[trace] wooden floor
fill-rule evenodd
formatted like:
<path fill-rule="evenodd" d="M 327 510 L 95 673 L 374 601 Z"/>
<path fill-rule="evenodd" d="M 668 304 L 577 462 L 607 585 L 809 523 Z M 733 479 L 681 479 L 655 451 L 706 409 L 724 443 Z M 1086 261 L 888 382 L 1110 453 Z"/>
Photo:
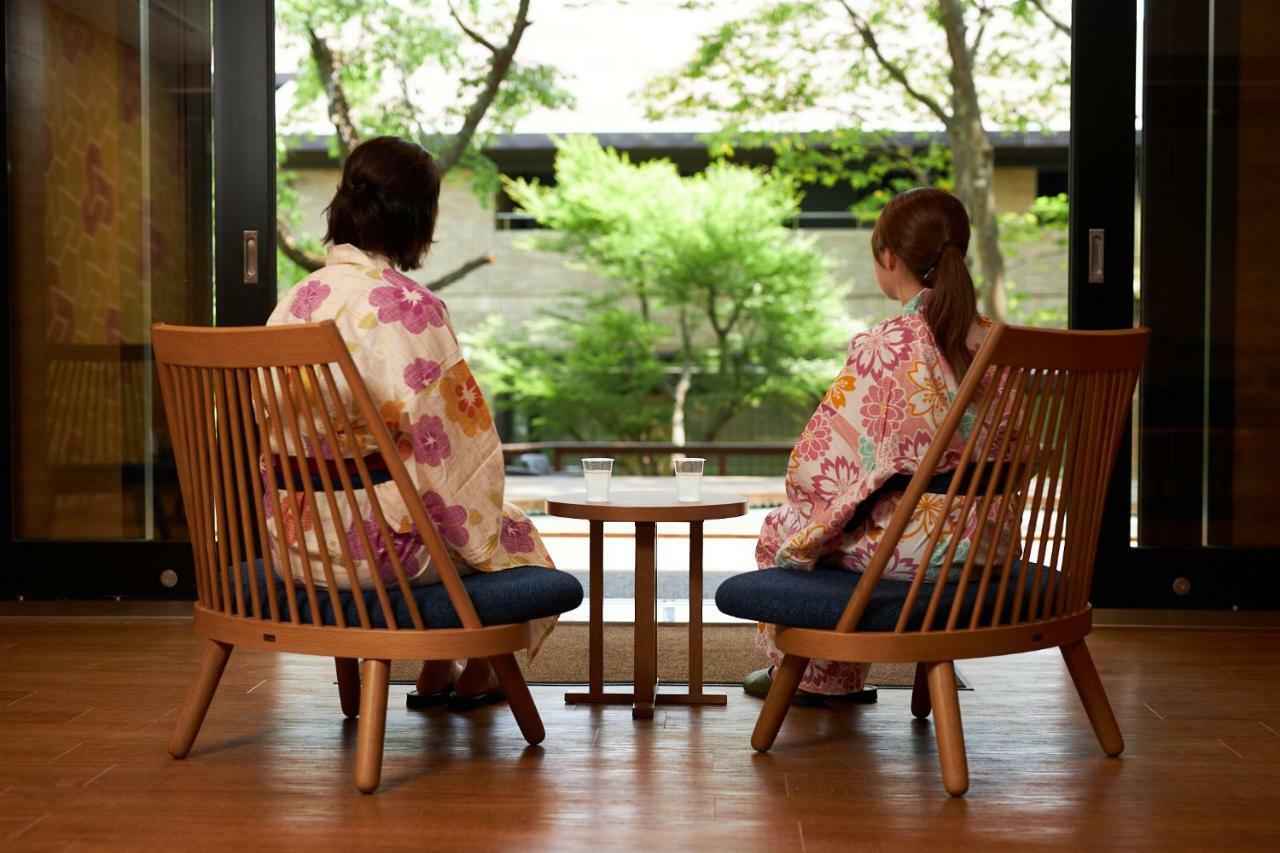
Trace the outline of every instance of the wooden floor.
<path fill-rule="evenodd" d="M 164 752 L 169 729 L 201 646 L 186 621 L 0 620 L 0 850 L 271 848 L 356 849 L 663 849 L 804 850 L 1068 847 L 1076 849 L 1275 849 L 1280 839 L 1280 632 L 1100 628 L 1090 641 L 1129 746 L 1122 760 L 1102 757 L 1056 651 L 961 665 L 976 689 L 961 695 L 972 782 L 967 799 L 951 799 L 941 788 L 931 724 L 912 721 L 908 691 L 883 691 L 879 705 L 835 710 L 794 708 L 771 755 L 755 756 L 747 740 L 760 703 L 732 689 L 728 709 L 659 708 L 652 722 L 632 721 L 628 708 L 565 707 L 561 688 L 535 687 L 548 732 L 542 748 L 527 748 L 504 706 L 461 715 L 406 712 L 400 687 L 393 687 L 382 789 L 365 797 L 353 789 L 354 726 L 340 714 L 330 660 L 236 651 L 191 757 L 176 762 Z"/>

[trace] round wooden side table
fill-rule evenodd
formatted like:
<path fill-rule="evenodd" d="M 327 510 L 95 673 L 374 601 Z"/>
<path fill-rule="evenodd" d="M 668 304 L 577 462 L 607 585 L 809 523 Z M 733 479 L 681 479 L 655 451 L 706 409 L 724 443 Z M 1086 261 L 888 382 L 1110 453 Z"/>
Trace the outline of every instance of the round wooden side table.
<path fill-rule="evenodd" d="M 632 704 L 633 719 L 652 719 L 655 704 L 726 705 L 726 695 L 702 692 L 702 591 L 703 521 L 745 516 L 748 502 L 743 496 L 706 494 L 697 502 L 678 502 L 673 489 L 668 491 L 625 491 L 612 493 L 609 502 L 588 502 L 583 494 L 557 496 L 546 499 L 546 512 L 551 515 L 590 521 L 589 614 L 589 672 L 588 693 L 566 693 L 566 703 L 609 704 Z M 690 526 L 689 627 L 689 676 L 687 693 L 657 693 L 657 611 L 655 545 L 657 522 L 688 522 Z M 635 565 L 634 693 L 605 693 L 603 686 L 603 526 L 606 521 L 635 523 L 636 558 Z"/>

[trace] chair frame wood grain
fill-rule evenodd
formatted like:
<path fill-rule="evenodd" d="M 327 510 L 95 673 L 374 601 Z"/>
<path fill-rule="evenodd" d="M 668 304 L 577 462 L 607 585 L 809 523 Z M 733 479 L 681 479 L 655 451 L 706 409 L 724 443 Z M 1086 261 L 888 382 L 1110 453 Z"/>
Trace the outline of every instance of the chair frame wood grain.
<path fill-rule="evenodd" d="M 962 796 L 969 786 L 953 661 L 1059 647 L 1103 751 L 1113 757 L 1123 752 L 1124 742 L 1084 639 L 1093 625 L 1089 597 L 1104 498 L 1149 337 L 1149 329 L 1087 332 L 1030 329 L 996 324 L 985 340 L 833 631 L 778 626 L 775 645 L 785 654 L 752 735 L 752 745 L 762 753 L 772 747 L 809 660 L 918 663 L 911 710 L 921 720 L 933 713 L 944 786 L 951 795 Z M 954 567 L 926 584 L 924 570 L 916 571 L 892 631 L 857 631 L 892 555 L 966 415 L 976 418 L 955 468 L 975 470 L 971 477 L 954 477 L 938 511 L 924 554 L 944 551 L 940 565 Z M 1007 548 L 975 546 L 958 555 L 959 536 L 939 545 L 945 529 L 971 529 L 970 542 L 999 541 L 1001 530 L 1017 530 L 1019 539 Z M 913 625 L 919 601 L 928 601 L 921 623 Z"/>
<path fill-rule="evenodd" d="M 175 759 L 188 755 L 235 646 L 334 657 L 342 713 L 358 718 L 356 782 L 360 791 L 371 794 L 380 782 L 390 660 L 488 658 L 528 743 L 539 744 L 546 733 L 514 654 L 531 642 L 528 623 L 483 626 L 456 568 L 334 323 L 326 323 L 266 328 L 201 328 L 154 325 L 152 341 L 196 563 L 195 631 L 208 641 L 168 747 Z M 348 531 L 336 531 L 341 553 L 329 553 L 320 514 L 309 513 L 317 553 L 311 554 L 306 535 L 290 548 L 276 485 L 283 482 L 291 507 L 326 505 L 335 520 L 344 504 L 349 518 L 362 518 L 355 496 L 356 484 L 374 484 L 351 417 L 342 404 L 332 365 L 336 365 L 359 414 L 359 429 L 372 440 L 435 567 L 462 628 L 434 628 L 426 624 L 396 548 L 384 549 L 390 565 L 360 572 Z M 380 542 L 392 543 L 393 531 L 373 488 L 364 489 Z M 349 623 L 342 604 L 334 566 L 344 569 L 359 624 Z M 331 454 L 347 464 L 317 464 L 306 451 L 331 441 L 339 447 Z M 305 601 L 316 624 L 323 604 L 331 605 L 335 626 L 302 623 L 299 603 Z M 264 597 L 252 571 L 247 591 L 239 567 L 261 559 L 266 579 Z M 398 626 L 389 600 L 391 589 L 401 592 L 412 626 Z M 362 523 L 350 525 L 364 556 L 377 554 L 371 533 Z M 385 627 L 375 627 L 365 596 L 372 591 L 380 607 Z M 276 507 L 268 519 L 264 497 Z M 274 580 L 283 578 L 283 601 Z M 380 577 L 389 567 L 394 581 Z"/>

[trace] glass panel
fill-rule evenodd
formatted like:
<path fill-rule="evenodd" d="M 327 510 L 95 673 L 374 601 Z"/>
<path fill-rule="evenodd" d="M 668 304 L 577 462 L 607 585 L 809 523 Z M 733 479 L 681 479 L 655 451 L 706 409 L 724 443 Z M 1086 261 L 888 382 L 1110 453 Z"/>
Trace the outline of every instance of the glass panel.
<path fill-rule="evenodd" d="M 14 531 L 22 539 L 139 539 L 184 537 L 181 509 L 148 345 L 150 324 L 158 321 L 207 324 L 210 319 L 210 78 L 209 3 L 183 0 L 156 5 L 143 0 L 21 0 L 6 4 L 13 323 Z"/>
<path fill-rule="evenodd" d="M 1274 499 L 1276 471 L 1280 471 L 1280 396 L 1274 388 L 1280 373 L 1280 349 L 1275 336 L 1280 310 L 1274 288 L 1274 236 L 1280 228 L 1280 167 L 1274 142 L 1280 127 L 1280 23 L 1270 4 L 1237 2 L 1186 4 L 1173 0 L 1148 0 L 1145 7 L 1143 166 L 1142 319 L 1155 333 L 1146 371 L 1139 435 L 1137 544 L 1148 546 L 1280 546 L 1280 505 Z"/>
<path fill-rule="evenodd" d="M 580 454 L 618 456 L 617 476 L 670 474 L 669 453 L 573 449 L 581 441 L 682 441 L 757 445 L 720 465 L 712 452 L 709 489 L 750 492 L 759 505 L 747 518 L 718 523 L 704 545 L 708 597 L 719 579 L 750 568 L 763 516 L 785 498 L 786 455 L 843 362 L 852 333 L 903 310 L 876 286 L 868 220 L 896 190 L 921 181 L 961 188 L 983 226 L 969 248 L 972 270 L 987 283 L 1001 280 L 1006 301 L 990 300 L 1013 323 L 1066 326 L 1071 2 L 964 4 L 975 93 L 953 91 L 948 35 L 932 3 L 876 2 L 796 4 L 796 20 L 778 24 L 776 45 L 751 22 L 770 19 L 759 3 L 538 4 L 515 62 L 552 64 L 577 103 L 547 110 L 529 99 L 529 80 L 503 90 L 507 103 L 524 103 L 503 122 L 496 107 L 484 118 L 483 157 L 464 161 L 443 185 L 437 241 L 417 279 L 430 282 L 485 256 L 492 258 L 441 294 L 478 370 L 504 440 L 554 443 L 540 464 L 516 464 L 506 496 L 539 508 L 545 495 L 581 490 L 581 479 L 535 473 L 575 467 Z M 767 319 L 739 281 L 704 302 L 712 314 L 735 297 L 733 328 L 715 347 L 717 318 L 693 304 L 688 330 L 674 298 L 650 310 L 634 271 L 654 268 L 639 257 L 596 264 L 536 245 L 532 229 L 546 227 L 485 175 L 562 186 L 551 135 L 587 133 L 636 162 L 666 159 L 686 178 L 704 172 L 717 150 L 700 131 L 754 127 L 788 130 L 784 135 L 742 133 L 729 160 L 790 175 L 803 187 L 797 210 L 785 220 L 830 262 L 842 306 L 832 312 L 829 348 L 806 359 L 764 357 L 829 330 Z M 487 52 L 463 38 L 443 4 L 364 4 L 359 22 L 280 14 L 276 40 L 279 209 L 294 238 L 282 243 L 277 282 L 282 293 L 306 276 L 301 261 L 320 248 L 325 208 L 341 178 L 339 134 L 350 133 L 341 106 L 363 137 L 393 131 L 421 139 L 437 152 L 471 102 L 469 62 L 487 62 Z M 600 351 L 558 370 L 554 358 L 484 358 L 504 333 L 520 339 L 549 313 L 576 314 L 578 293 L 604 298 L 618 310 L 618 353 L 637 354 L 659 379 L 612 408 L 625 417 L 562 417 L 581 408 L 563 402 L 587 368 L 628 381 L 638 371 Z M 697 216 L 676 212 L 687 223 L 722 221 L 671 252 L 685 266 L 675 276 L 732 279 L 765 265 L 723 256 L 733 202 L 713 210 L 704 200 Z M 656 119 L 632 93 L 664 89 L 654 77 L 675 75 L 718 38 L 737 41 L 713 79 L 677 79 L 673 101 L 698 105 Z M 813 393 L 776 395 L 736 409 L 723 405 L 722 376 L 742 367 L 785 373 Z M 585 570 L 588 548 L 584 523 L 541 516 L 536 523 L 561 568 Z M 849 16 L 853 9 L 872 18 L 888 61 L 908 75 L 947 121 L 916 100 L 866 52 Z M 685 575 L 680 546 L 664 556 L 658 590 L 663 618 L 682 618 Z M 606 571 L 605 594 L 624 619 L 631 613 L 631 571 Z M 633 209 L 672 211 L 651 197 L 655 183 L 627 179 Z M 487 35 L 498 39 L 516 3 L 485 3 Z M 730 105 L 745 92 L 769 92 L 764 118 Z M 630 565 L 629 539 L 607 539 L 606 566 Z M 401 38 L 394 50 L 370 35 L 389 31 L 432 35 L 426 39 Z M 522 365 L 518 383 L 491 367 L 495 361 Z M 623 487 L 670 488 L 671 480 L 637 478 Z M 661 328 L 640 340 L 641 311 Z M 755 337 L 737 360 L 718 355 Z M 670 290 L 692 290 L 696 282 L 682 280 Z M 781 283 L 755 281 L 757 294 Z M 494 202 L 476 187 L 498 190 Z M 982 137 L 965 117 L 980 119 Z"/>

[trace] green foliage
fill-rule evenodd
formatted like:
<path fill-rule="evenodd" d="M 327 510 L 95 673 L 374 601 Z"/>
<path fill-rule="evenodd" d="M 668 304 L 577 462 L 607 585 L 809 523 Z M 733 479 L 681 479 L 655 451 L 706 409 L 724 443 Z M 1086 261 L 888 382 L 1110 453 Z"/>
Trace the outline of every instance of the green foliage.
<path fill-rule="evenodd" d="M 280 126 L 285 129 L 328 116 L 328 97 L 318 69 L 308 47 L 310 30 L 325 40 L 335 55 L 337 76 L 351 109 L 350 119 L 361 138 L 392 135 L 414 140 L 436 154 L 463 125 L 465 115 L 482 89 L 490 67 L 491 53 L 468 38 L 451 18 L 445 0 L 277 0 L 277 23 L 304 53 L 297 72 L 295 97 Z M 518 54 L 475 135 L 468 141 L 456 166 L 468 173 L 477 196 L 488 205 L 498 186 L 498 169 L 481 151 L 494 134 L 508 132 L 533 109 L 572 106 L 573 99 L 551 66 L 521 62 Z M 461 18 L 493 43 L 502 44 L 515 17 L 515 1 L 463 0 L 454 4 Z M 278 168 L 279 210 L 297 233 L 297 196 L 290 191 L 291 172 Z M 281 256 L 278 277 L 281 282 L 295 280 L 301 269 Z M 298 235 L 306 249 L 319 245 L 315 235 Z M 279 164 L 284 164 L 284 137 L 279 137 Z M 339 155 L 337 136 L 332 137 L 332 154 Z"/>
<path fill-rule="evenodd" d="M 1027 131 L 1047 128 L 1065 117 L 1070 90 L 1068 45 L 1049 18 L 1025 0 L 1006 3 L 964 3 L 964 48 L 952 53 L 938 0 L 771 0 L 700 36 L 697 48 L 681 67 L 651 81 L 642 93 L 651 117 L 713 115 L 721 129 L 707 140 L 713 156 L 725 157 L 744 147 L 769 149 L 775 156 L 775 167 L 802 184 L 849 185 L 858 197 L 850 212 L 861 222 L 873 220 L 890 197 L 909 186 L 934 185 L 953 190 L 950 150 L 922 139 L 906 143 L 888 131 L 922 128 L 943 128 L 960 155 L 975 151 L 958 131 L 957 115 L 971 109 L 987 129 Z M 951 82 L 956 61 L 972 73 L 978 104 L 962 103 Z M 981 237 L 998 239 L 998 226 L 973 211 L 969 187 L 955 187 L 970 205 Z M 1058 18 L 1070 18 L 1068 0 L 1045 0 Z M 818 133 L 810 131 L 823 125 L 839 129 Z"/>
<path fill-rule="evenodd" d="M 667 331 L 662 326 L 644 321 L 637 313 L 606 300 L 582 298 L 567 310 L 543 315 L 514 334 L 499 314 L 491 317 L 481 329 L 465 338 L 469 360 L 482 378 L 487 391 L 525 417 L 533 434 L 588 440 L 652 441 L 664 439 L 671 410 L 664 365 L 655 353 Z"/>
<path fill-rule="evenodd" d="M 290 180 L 290 173 L 278 167 L 276 173 L 276 194 L 278 215 L 295 235 L 299 234 L 301 215 L 299 195 Z M 307 271 L 288 257 L 281 246 L 281 241 L 277 239 L 276 277 L 278 293 L 284 293 L 305 276 Z M 319 235 L 301 235 L 296 238 L 304 250 L 317 254 L 324 254 Z M 283 163 L 285 143 L 283 137 L 276 135 L 277 163 Z"/>
<path fill-rule="evenodd" d="M 650 117 L 715 115 L 722 129 L 709 141 L 713 153 L 722 155 L 733 146 L 768 147 L 778 156 L 777 166 L 805 183 L 833 184 L 847 181 L 857 190 L 880 187 L 882 199 L 908 184 L 948 184 L 949 160 L 936 146 L 894 146 L 883 131 L 939 125 L 939 119 L 920 98 L 910 96 L 865 44 L 842 4 L 816 0 L 774 0 L 699 37 L 698 49 L 679 68 L 650 82 L 642 92 Z M 1069 95 L 1069 57 L 1047 22 L 1023 1 L 1015 4 L 972 4 L 966 16 L 971 44 L 983 33 L 972 61 L 985 119 L 1004 130 L 1044 128 L 1064 115 Z M 869 25 L 888 61 L 902 70 L 915 91 L 950 109 L 949 54 L 936 3 L 931 0 L 850 0 L 847 5 Z M 786 128 L 801 120 L 807 130 L 836 116 L 841 129 L 803 135 Z M 854 215 L 874 217 L 879 208 L 874 198 Z"/>
<path fill-rule="evenodd" d="M 649 352 L 651 366 L 662 352 L 669 362 L 655 391 L 650 388 L 651 372 L 639 371 L 640 384 L 618 398 L 618 405 L 637 408 L 651 424 L 637 432 L 668 435 L 666 422 L 685 413 L 705 426 L 703 440 L 712 440 L 736 413 L 770 399 L 808 400 L 816 396 L 837 367 L 841 348 L 834 322 L 840 314 L 827 258 L 807 239 L 782 225 L 798 213 L 798 198 L 789 180 L 721 162 L 701 174 L 682 178 L 672 163 L 661 159 L 637 164 L 585 136 L 557 140 L 556 185 L 551 187 L 521 180 L 504 180 L 507 191 L 520 207 L 550 230 L 531 238 L 537 247 L 557 251 L 616 283 L 616 291 L 604 300 L 582 302 L 579 313 L 547 316 L 545 327 L 507 343 L 489 336 L 490 344 L 509 347 L 515 363 L 535 366 L 537 387 L 552 408 L 599 379 L 582 361 L 597 365 L 596 357 L 573 353 L 582 324 L 621 336 L 604 344 L 633 354 L 635 345 Z M 665 416 L 659 420 L 637 401 L 664 398 Z M 540 351 L 565 341 L 555 352 L 556 370 L 539 365 Z M 688 394 L 682 411 L 676 407 L 684 375 Z"/>
<path fill-rule="evenodd" d="M 1018 267 L 1027 270 L 1053 269 L 1065 278 L 1068 237 L 1069 198 L 1065 192 L 1057 195 L 1036 197 L 1027 213 L 1005 213 L 1000 216 L 1000 230 L 1001 248 L 1010 265 L 1010 274 L 1006 280 L 1010 320 L 1015 323 L 1036 326 L 1065 328 L 1068 320 L 1066 302 L 1057 302 L 1047 305 L 1033 303 L 1034 295 L 1020 289 L 1011 270 Z"/>
<path fill-rule="evenodd" d="M 305 46 L 310 29 L 326 39 L 338 59 L 338 75 L 351 108 L 351 119 L 362 137 L 393 135 L 414 139 L 435 152 L 459 127 L 488 75 L 491 56 L 487 50 L 469 40 L 450 17 L 448 4 L 439 0 L 412 3 L 407 0 L 279 0 L 276 17 L 283 28 Z M 459 165 L 477 171 L 486 198 L 496 189 L 496 172 L 480 150 L 493 133 L 509 132 L 521 118 L 537 107 L 555 108 L 572 105 L 572 96 L 561 87 L 553 67 L 521 62 L 517 56 L 484 120 L 482 130 L 471 140 Z M 514 16 L 515 3 L 468 1 L 455 4 L 462 19 L 500 45 Z M 296 95 L 286 121 L 327 109 L 325 92 L 316 66 L 309 53 L 298 70 Z"/>

